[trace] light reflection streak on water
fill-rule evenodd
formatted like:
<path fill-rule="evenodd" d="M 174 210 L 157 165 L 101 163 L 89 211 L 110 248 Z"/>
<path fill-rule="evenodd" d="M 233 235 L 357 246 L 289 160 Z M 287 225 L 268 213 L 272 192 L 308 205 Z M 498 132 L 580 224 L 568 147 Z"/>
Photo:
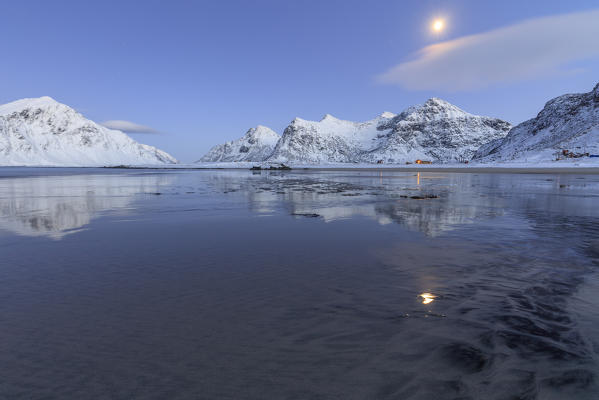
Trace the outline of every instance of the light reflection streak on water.
<path fill-rule="evenodd" d="M 419 295 L 422 299 L 422 303 L 425 304 L 429 304 L 433 302 L 437 296 L 433 294 L 428 292 L 424 292 Z"/>

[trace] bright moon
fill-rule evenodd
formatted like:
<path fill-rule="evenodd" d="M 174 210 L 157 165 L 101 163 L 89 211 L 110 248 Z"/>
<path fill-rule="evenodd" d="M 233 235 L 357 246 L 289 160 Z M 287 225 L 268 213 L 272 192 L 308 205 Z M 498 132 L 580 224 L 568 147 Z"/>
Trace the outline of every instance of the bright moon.
<path fill-rule="evenodd" d="M 438 19 L 434 21 L 432 25 L 432 29 L 437 32 L 440 32 L 444 27 L 444 21 L 440 19 Z"/>

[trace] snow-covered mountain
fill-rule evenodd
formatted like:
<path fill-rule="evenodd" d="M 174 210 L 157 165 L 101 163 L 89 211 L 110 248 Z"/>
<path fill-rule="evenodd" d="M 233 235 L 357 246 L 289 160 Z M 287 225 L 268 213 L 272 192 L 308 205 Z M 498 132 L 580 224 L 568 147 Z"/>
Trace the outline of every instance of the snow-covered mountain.
<path fill-rule="evenodd" d="M 512 126 L 507 122 L 494 118 L 472 115 L 441 99 L 433 98 L 420 105 L 411 107 L 398 115 L 386 112 L 367 122 L 354 122 L 340 120 L 328 114 L 319 122 L 305 120 L 297 118 L 287 127 L 268 160 L 282 162 L 325 163 L 330 162 L 374 162 L 401 163 L 421 159 L 442 162 L 469 160 L 480 146 L 505 136 Z"/>
<path fill-rule="evenodd" d="M 327 113 L 319 122 L 295 118 L 285 130 L 281 139 L 277 144 L 268 161 L 317 163 L 338 162 L 359 162 L 365 150 L 373 146 L 373 143 L 377 143 L 381 134 L 378 127 L 387 123 L 394 118 L 395 114 L 385 112 L 372 120 L 365 122 L 355 122 L 338 119 Z"/>
<path fill-rule="evenodd" d="M 174 163 L 178 161 L 168 154 L 154 147 L 138 143 L 121 131 L 109 129 L 87 119 L 73 109 L 48 97 L 23 99 L 0 106 L 0 165 L 18 165 L 33 166 L 37 165 L 54 166 L 101 166 L 125 164 L 130 165 Z"/>
<path fill-rule="evenodd" d="M 564 150 L 575 153 L 582 153 L 599 154 L 599 83 L 591 92 L 580 94 L 567 94 L 553 99 L 546 103 L 543 109 L 537 116 L 514 127 L 505 138 L 491 142 L 481 147 L 475 154 L 475 159 L 482 162 L 507 161 L 544 161 L 555 160 L 557 155 Z"/>
<path fill-rule="evenodd" d="M 278 134 L 269 128 L 258 124 L 257 127 L 249 129 L 244 136 L 239 139 L 215 146 L 197 162 L 221 162 L 244 161 L 263 161 L 271 155 L 276 144 L 280 138 Z"/>

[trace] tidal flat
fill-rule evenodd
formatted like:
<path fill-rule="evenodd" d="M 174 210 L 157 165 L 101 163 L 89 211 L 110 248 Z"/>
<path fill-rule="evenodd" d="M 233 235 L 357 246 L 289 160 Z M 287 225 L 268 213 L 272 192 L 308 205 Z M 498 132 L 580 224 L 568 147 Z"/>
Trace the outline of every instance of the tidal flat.
<path fill-rule="evenodd" d="M 599 175 L 583 173 L 486 173 L 482 172 L 337 170 L 325 171 L 171 170 L 0 168 L 0 398 L 13 399 L 526 399 L 598 399 L 599 299 Z"/>

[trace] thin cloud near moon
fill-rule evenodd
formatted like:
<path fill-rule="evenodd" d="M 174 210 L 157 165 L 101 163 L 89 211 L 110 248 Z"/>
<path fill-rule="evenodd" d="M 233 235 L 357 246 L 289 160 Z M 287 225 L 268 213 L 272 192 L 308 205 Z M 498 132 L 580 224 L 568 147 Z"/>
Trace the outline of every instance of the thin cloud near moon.
<path fill-rule="evenodd" d="M 566 14 L 532 19 L 513 25 L 478 34 L 471 35 L 427 46 L 416 53 L 413 59 L 396 65 L 377 77 L 377 81 L 386 84 L 395 84 L 410 90 L 432 90 L 461 91 L 478 89 L 498 83 L 513 82 L 575 72 L 574 68 L 568 69 L 568 64 L 574 62 L 599 56 L 599 9 L 590 11 Z"/>
<path fill-rule="evenodd" d="M 155 134 L 160 132 L 147 126 L 124 120 L 110 120 L 100 123 L 104 126 L 110 129 L 118 130 L 129 133 L 146 133 Z"/>

